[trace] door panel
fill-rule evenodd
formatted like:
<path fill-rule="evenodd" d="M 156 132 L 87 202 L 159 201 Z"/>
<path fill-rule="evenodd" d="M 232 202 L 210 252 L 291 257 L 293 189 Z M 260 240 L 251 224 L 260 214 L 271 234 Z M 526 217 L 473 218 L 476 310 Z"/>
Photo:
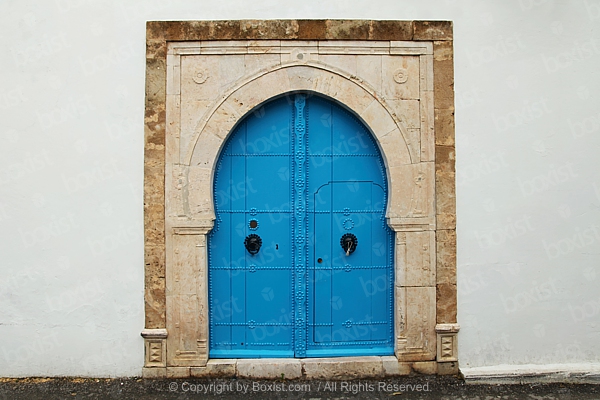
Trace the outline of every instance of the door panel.
<path fill-rule="evenodd" d="M 283 98 L 269 102 L 245 118 L 231 134 L 220 157 L 215 176 L 215 208 L 217 220 L 209 239 L 210 357 L 305 357 L 392 354 L 392 234 L 385 222 L 384 215 L 387 199 L 386 178 L 381 156 L 369 132 L 355 117 L 333 102 L 320 97 L 298 94 L 293 101 Z M 339 243 L 343 234 L 353 234 L 359 240 L 356 250 L 348 255 Z M 263 243 L 257 254 L 250 254 L 243 244 L 249 234 L 259 235 Z"/>

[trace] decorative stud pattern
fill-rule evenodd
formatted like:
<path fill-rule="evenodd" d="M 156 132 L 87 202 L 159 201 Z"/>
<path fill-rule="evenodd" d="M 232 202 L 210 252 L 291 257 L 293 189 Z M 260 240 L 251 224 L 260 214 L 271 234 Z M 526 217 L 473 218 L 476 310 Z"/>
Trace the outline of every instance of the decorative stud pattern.
<path fill-rule="evenodd" d="M 345 230 L 350 230 L 354 228 L 354 221 L 350 218 L 346 218 L 343 223 L 343 226 Z"/>
<path fill-rule="evenodd" d="M 304 94 L 296 94 L 294 101 L 295 110 L 294 121 L 294 152 L 296 156 L 294 160 L 294 175 L 295 179 L 293 192 L 294 206 L 296 210 L 306 210 L 307 197 L 306 188 L 308 176 L 306 169 L 305 159 L 306 149 L 305 145 L 306 141 L 306 121 L 305 112 L 306 100 Z M 294 288 L 296 301 L 295 307 L 295 317 L 296 321 L 301 320 L 305 321 L 307 317 L 307 309 L 305 295 L 306 289 L 306 271 L 304 265 L 308 264 L 308 252 L 306 246 L 306 242 L 308 223 L 305 212 L 296 213 L 294 221 L 294 225 L 296 232 L 294 267 L 295 271 L 295 284 Z M 306 348 L 307 332 L 305 324 L 295 327 L 294 335 L 295 353 L 297 357 L 305 357 Z"/>

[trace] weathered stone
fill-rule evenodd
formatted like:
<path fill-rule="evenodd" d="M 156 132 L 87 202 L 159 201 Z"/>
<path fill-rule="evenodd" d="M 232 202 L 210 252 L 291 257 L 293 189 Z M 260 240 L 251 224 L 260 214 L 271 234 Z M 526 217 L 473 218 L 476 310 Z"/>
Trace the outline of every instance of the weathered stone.
<path fill-rule="evenodd" d="M 414 31 L 413 40 L 453 40 L 453 27 L 451 21 L 414 21 Z"/>
<path fill-rule="evenodd" d="M 296 379 L 302 377 L 302 360 L 298 359 L 241 359 L 237 361 L 237 376 L 241 378 L 264 379 Z"/>
<path fill-rule="evenodd" d="M 165 36 L 165 40 L 199 40 L 208 37 L 210 29 L 210 21 L 172 21 L 168 24 Z"/>
<path fill-rule="evenodd" d="M 395 356 L 384 356 L 386 357 L 381 357 L 382 363 L 383 368 L 385 376 L 399 376 L 410 375 L 411 371 L 412 371 L 410 363 L 403 362 L 399 362 Z"/>
<path fill-rule="evenodd" d="M 146 93 L 146 105 L 153 105 L 163 103 L 165 102 L 166 86 L 166 60 L 163 58 L 154 58 L 152 59 L 147 59 L 146 66 L 146 85 L 145 89 Z M 150 109 L 147 106 L 146 111 L 146 117 L 148 117 L 148 113 L 153 114 L 158 110 Z"/>
<path fill-rule="evenodd" d="M 164 40 L 166 31 L 169 23 L 169 21 L 146 21 L 146 35 L 147 41 L 154 40 Z"/>
<path fill-rule="evenodd" d="M 420 374 L 423 374 L 432 375 L 437 373 L 437 369 L 438 363 L 434 361 L 431 361 L 427 362 L 414 362 L 412 365 L 412 369 L 416 372 Z"/>
<path fill-rule="evenodd" d="M 433 46 L 433 50 L 434 60 L 441 61 L 449 60 L 453 60 L 453 41 L 434 41 Z"/>
<path fill-rule="evenodd" d="M 455 284 L 442 283 L 437 285 L 436 296 L 437 309 L 436 314 L 437 324 L 445 323 L 456 323 L 457 303 L 457 293 Z"/>
<path fill-rule="evenodd" d="M 167 368 L 154 367 L 150 368 L 143 367 L 142 370 L 142 377 L 145 379 L 163 379 L 167 377 Z"/>
<path fill-rule="evenodd" d="M 295 20 L 243 20 L 240 24 L 240 37 L 248 39 L 271 39 L 275 38 L 296 39 L 298 36 L 298 22 Z"/>
<path fill-rule="evenodd" d="M 388 167 L 388 175 L 391 181 L 390 190 L 390 206 L 388 210 L 388 216 L 393 217 L 410 217 L 415 218 L 432 216 L 435 213 L 434 208 L 435 172 L 433 163 L 429 162 L 422 163 Z"/>
<path fill-rule="evenodd" d="M 433 287 L 401 287 L 397 284 L 396 289 L 396 296 L 398 299 L 396 319 L 396 356 L 401 361 L 427 361 L 434 360 L 436 356 L 436 334 L 435 330 L 436 318 L 436 289 Z"/>
<path fill-rule="evenodd" d="M 191 377 L 208 378 L 232 378 L 236 376 L 236 370 L 237 360 L 231 359 L 214 359 L 208 361 L 206 367 L 190 367 L 190 373 Z"/>
<path fill-rule="evenodd" d="M 146 44 L 146 59 L 158 59 L 165 58 L 167 49 L 166 41 L 162 40 L 148 40 Z"/>
<path fill-rule="evenodd" d="M 437 254 L 437 271 L 436 275 L 437 279 L 437 283 L 445 283 L 456 284 L 456 230 L 436 230 Z"/>
<path fill-rule="evenodd" d="M 412 21 L 371 21 L 369 35 L 369 39 L 374 40 L 385 40 L 408 41 L 413 39 L 413 26 Z"/>
<path fill-rule="evenodd" d="M 159 273 L 151 274 L 152 270 L 146 274 L 145 283 L 145 313 L 146 311 L 145 327 L 149 329 L 165 328 L 165 287 L 164 268 L 155 268 L 155 270 L 163 270 Z M 162 272 L 162 277 L 160 276 Z"/>
<path fill-rule="evenodd" d="M 341 359 L 329 358 L 302 359 L 302 365 L 307 379 L 344 379 L 384 377 L 384 371 L 382 361 L 380 357 L 345 357 L 342 363 Z"/>
<path fill-rule="evenodd" d="M 369 39 L 370 24 L 368 20 L 326 20 L 326 34 L 325 39 L 336 40 L 342 40 L 346 39 L 357 40 L 365 40 Z"/>
<path fill-rule="evenodd" d="M 325 20 L 297 20 L 298 26 L 298 39 L 304 40 L 308 40 L 321 39 L 326 37 L 327 26 Z"/>
<path fill-rule="evenodd" d="M 442 61 L 434 60 L 434 107 L 437 109 L 454 109 L 454 71 L 453 60 L 444 60 Z"/>
<path fill-rule="evenodd" d="M 422 287 L 435 285 L 436 265 L 435 233 L 432 231 L 425 231 L 421 232 L 406 232 L 402 234 L 404 240 L 396 240 L 396 283 L 402 286 L 411 286 Z"/>
<path fill-rule="evenodd" d="M 227 20 L 225 21 L 213 21 L 210 26 L 209 33 L 209 39 L 220 40 L 232 40 L 240 38 L 240 25 L 241 21 L 231 20 Z"/>
<path fill-rule="evenodd" d="M 378 102 L 374 101 L 361 113 L 361 117 L 365 118 L 365 121 L 369 121 L 369 126 L 377 138 L 380 138 L 397 129 L 397 125 L 387 110 Z"/>
<path fill-rule="evenodd" d="M 420 111 L 421 121 L 420 129 L 421 131 L 421 161 L 435 161 L 435 133 L 434 129 L 435 125 L 434 116 L 434 93 L 431 91 L 425 91 L 421 89 Z"/>
<path fill-rule="evenodd" d="M 167 367 L 166 369 L 167 374 L 167 378 L 172 379 L 182 378 L 186 378 L 190 377 L 190 368 L 188 367 Z"/>
<path fill-rule="evenodd" d="M 452 230 L 456 229 L 456 217 L 455 213 L 451 213 L 447 214 L 446 213 L 436 214 L 436 223 L 437 229 L 446 230 Z"/>
<path fill-rule="evenodd" d="M 436 214 L 456 214 L 455 188 L 455 172 L 451 171 L 435 171 L 436 208 Z M 437 228 L 440 229 L 450 229 L 448 228 Z"/>
<path fill-rule="evenodd" d="M 440 375 L 456 375 L 459 373 L 458 362 L 439 362 L 438 365 L 437 370 L 437 374 Z"/>
<path fill-rule="evenodd" d="M 435 158 L 436 172 L 455 172 L 455 150 L 453 146 L 442 146 L 439 145 L 435 146 L 436 156 Z"/>
<path fill-rule="evenodd" d="M 435 115 L 435 144 L 445 146 L 455 146 L 455 134 L 454 111 L 453 109 L 435 109 L 434 113 Z"/>

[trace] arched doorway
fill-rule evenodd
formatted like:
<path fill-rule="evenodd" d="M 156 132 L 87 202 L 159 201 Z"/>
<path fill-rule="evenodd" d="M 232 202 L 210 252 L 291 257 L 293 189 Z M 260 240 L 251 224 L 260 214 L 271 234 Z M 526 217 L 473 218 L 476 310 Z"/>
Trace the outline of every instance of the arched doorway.
<path fill-rule="evenodd" d="M 214 177 L 215 226 L 209 236 L 208 258 L 210 341 L 209 357 L 214 358 L 319 357 L 393 354 L 393 233 L 386 224 L 385 213 L 388 196 L 386 172 L 381 154 L 367 127 L 350 112 L 330 99 L 307 92 L 291 94 L 268 101 L 240 121 L 231 133 L 220 153 Z"/>

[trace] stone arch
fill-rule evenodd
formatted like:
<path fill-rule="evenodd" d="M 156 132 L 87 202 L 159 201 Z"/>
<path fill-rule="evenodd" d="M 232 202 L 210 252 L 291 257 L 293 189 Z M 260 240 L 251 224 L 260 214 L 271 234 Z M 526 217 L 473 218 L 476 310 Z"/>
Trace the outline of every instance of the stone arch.
<path fill-rule="evenodd" d="M 215 216 L 212 194 L 212 184 L 215 167 L 221 150 L 228 136 L 235 126 L 243 117 L 266 101 L 286 93 L 297 91 L 311 91 L 333 99 L 351 111 L 368 127 L 383 156 L 390 188 L 387 212 L 388 219 L 407 216 L 414 207 L 412 200 L 413 196 L 401 196 L 398 189 L 399 183 L 407 183 L 414 180 L 415 170 L 411 166 L 418 165 L 419 160 L 412 160 L 408 148 L 406 130 L 398 118 L 369 85 L 342 71 L 320 64 L 287 64 L 278 68 L 263 72 L 239 82 L 214 104 L 207 116 L 197 127 L 186 156 L 186 162 L 189 166 L 188 187 L 188 203 L 192 220 L 213 220 Z"/>

